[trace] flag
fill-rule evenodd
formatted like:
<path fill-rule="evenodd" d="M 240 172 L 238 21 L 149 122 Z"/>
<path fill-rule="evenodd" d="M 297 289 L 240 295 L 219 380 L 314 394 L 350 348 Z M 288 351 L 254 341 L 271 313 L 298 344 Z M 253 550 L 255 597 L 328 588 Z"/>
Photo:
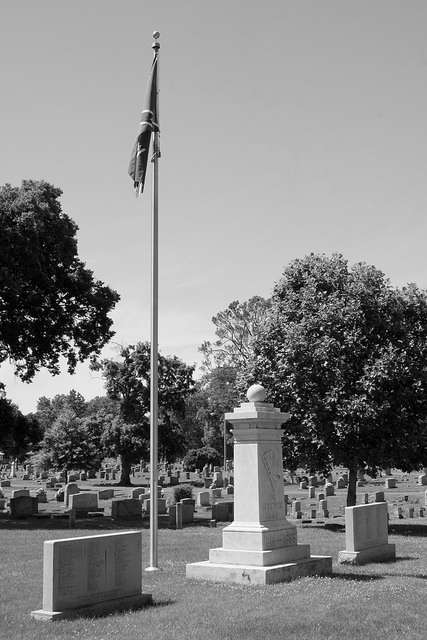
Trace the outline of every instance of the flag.
<path fill-rule="evenodd" d="M 143 192 L 146 173 L 149 150 L 152 132 L 159 132 L 157 105 L 157 52 L 154 57 L 149 77 L 137 139 L 133 148 L 129 164 L 128 172 L 133 180 L 137 195 Z"/>

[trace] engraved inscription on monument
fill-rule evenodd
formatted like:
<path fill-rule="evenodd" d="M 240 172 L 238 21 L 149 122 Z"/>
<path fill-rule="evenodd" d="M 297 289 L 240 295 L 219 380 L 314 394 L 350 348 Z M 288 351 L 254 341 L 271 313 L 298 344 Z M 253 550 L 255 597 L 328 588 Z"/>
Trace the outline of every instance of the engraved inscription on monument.
<path fill-rule="evenodd" d="M 95 539 L 88 542 L 87 553 L 87 588 L 88 592 L 95 591 L 101 591 L 105 589 L 107 558 L 107 552 L 104 546 L 100 544 L 99 540 Z"/>
<path fill-rule="evenodd" d="M 64 544 L 59 547 L 58 570 L 58 596 L 66 597 L 72 595 L 75 589 L 77 576 L 76 573 L 76 548 L 71 544 Z"/>

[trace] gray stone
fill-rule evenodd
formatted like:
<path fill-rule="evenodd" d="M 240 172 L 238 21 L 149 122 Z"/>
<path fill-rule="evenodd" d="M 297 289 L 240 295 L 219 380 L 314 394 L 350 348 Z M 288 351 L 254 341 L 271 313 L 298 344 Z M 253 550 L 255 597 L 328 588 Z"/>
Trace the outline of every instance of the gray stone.
<path fill-rule="evenodd" d="M 111 515 L 114 520 L 125 518 L 142 518 L 142 504 L 141 500 L 137 499 L 129 499 L 116 499 L 112 500 L 111 509 Z"/>
<path fill-rule="evenodd" d="M 77 513 L 81 512 L 98 511 L 98 492 L 85 492 L 71 494 L 69 498 L 69 505 L 70 509 L 74 509 Z"/>
<path fill-rule="evenodd" d="M 140 531 L 133 531 L 58 540 L 49 540 L 44 542 L 43 584 L 43 609 L 31 611 L 31 617 L 38 620 L 57 620 L 74 617 L 95 615 L 152 604 L 152 595 L 142 593 L 142 540 Z"/>
<path fill-rule="evenodd" d="M 64 490 L 64 506 L 66 507 L 70 506 L 70 499 L 72 495 L 77 494 L 81 491 L 80 490 L 76 482 L 70 482 L 65 485 Z"/>
<path fill-rule="evenodd" d="M 26 517 L 30 517 L 33 515 L 38 513 L 38 501 L 36 497 L 26 496 L 21 496 L 19 497 L 10 499 L 10 510 L 12 518 Z"/>

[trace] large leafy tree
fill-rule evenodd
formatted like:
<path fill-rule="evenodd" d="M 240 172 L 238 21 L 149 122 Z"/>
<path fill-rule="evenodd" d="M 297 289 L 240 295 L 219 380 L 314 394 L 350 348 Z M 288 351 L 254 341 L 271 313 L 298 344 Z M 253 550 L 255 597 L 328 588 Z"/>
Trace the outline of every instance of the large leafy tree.
<path fill-rule="evenodd" d="M 101 371 L 105 381 L 107 396 L 119 404 L 119 416 L 109 426 L 109 435 L 104 440 L 106 445 L 110 444 L 110 455 L 120 455 L 122 464 L 122 476 L 120 482 L 124 484 L 130 484 L 130 468 L 132 463 L 142 458 L 146 458 L 149 446 L 150 376 L 150 344 L 146 342 L 120 349 L 120 360 L 105 359 L 92 364 L 93 368 Z M 158 364 L 158 408 L 159 426 L 158 441 L 159 455 L 167 459 L 173 459 L 182 454 L 185 448 L 185 433 L 183 429 L 183 421 L 185 414 L 185 400 L 194 388 L 193 373 L 195 367 L 187 365 L 175 356 L 163 356 L 159 353 Z"/>
<path fill-rule="evenodd" d="M 102 426 L 95 419 L 79 418 L 71 408 L 64 408 L 59 414 L 52 425 L 45 431 L 41 449 L 44 453 L 49 467 L 59 470 L 81 470 L 99 466 L 103 457 L 101 442 Z"/>
<path fill-rule="evenodd" d="M 19 188 L 7 184 L 0 188 L 0 363 L 8 359 L 14 363 L 17 375 L 24 381 L 30 381 L 41 367 L 45 367 L 53 374 L 59 373 L 61 355 L 65 358 L 70 372 L 74 371 L 77 363 L 99 352 L 112 336 L 112 320 L 107 316 L 120 298 L 117 293 L 94 278 L 93 274 L 78 257 L 76 233 L 78 228 L 72 220 L 62 212 L 59 200 L 61 190 L 44 181 L 25 180 Z"/>
<path fill-rule="evenodd" d="M 31 414 L 24 416 L 19 410 L 6 396 L 4 390 L 4 385 L 0 384 L 0 449 L 8 456 L 20 458 L 24 457 L 26 453 L 38 444 L 42 437 L 42 430 L 35 416 Z"/>
<path fill-rule="evenodd" d="M 87 409 L 88 404 L 80 393 L 72 390 L 67 394 L 57 394 L 51 399 L 44 396 L 40 397 L 38 401 L 35 415 L 43 431 L 51 427 L 62 411 L 67 409 L 72 411 L 76 417 L 81 417 L 87 413 L 92 413 Z"/>
<path fill-rule="evenodd" d="M 401 289 L 393 288 L 382 272 L 372 266 L 360 263 L 350 268 L 346 260 L 340 255 L 329 257 L 313 254 L 289 264 L 275 287 L 268 321 L 255 340 L 252 360 L 244 383 L 258 381 L 265 385 L 270 400 L 293 415 L 283 427 L 294 462 L 296 457 L 306 466 L 325 471 L 335 464 L 345 465 L 349 470 L 348 506 L 355 505 L 357 470 L 363 468 L 374 474 L 381 468 L 396 467 L 408 471 L 419 468 L 427 459 L 427 294 L 414 285 Z"/>

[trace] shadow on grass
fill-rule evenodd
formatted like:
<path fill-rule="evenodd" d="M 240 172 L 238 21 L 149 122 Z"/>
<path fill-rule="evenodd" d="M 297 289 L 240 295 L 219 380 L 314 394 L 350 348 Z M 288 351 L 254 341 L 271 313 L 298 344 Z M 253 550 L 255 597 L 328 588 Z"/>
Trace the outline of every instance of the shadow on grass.
<path fill-rule="evenodd" d="M 349 581 L 370 582 L 376 580 L 383 580 L 384 576 L 370 574 L 348 573 L 334 573 L 331 575 L 331 579 L 345 580 Z"/>
<path fill-rule="evenodd" d="M 422 524 L 402 523 L 394 523 L 389 525 L 389 534 L 406 536 L 427 537 L 427 525 Z"/>
<path fill-rule="evenodd" d="M 4 518 L 0 519 L 0 531 L 5 530 L 80 530 L 119 531 L 125 529 L 150 529 L 150 523 L 149 518 L 125 518 L 118 520 L 113 520 L 109 517 L 95 518 L 77 520 L 71 528 L 68 517 L 52 518 Z M 209 529 L 210 525 L 210 520 L 200 518 L 191 523 L 183 525 L 183 529 L 204 527 Z M 159 516 L 158 529 L 176 529 L 175 525 L 170 525 L 168 517 L 162 520 Z"/>

